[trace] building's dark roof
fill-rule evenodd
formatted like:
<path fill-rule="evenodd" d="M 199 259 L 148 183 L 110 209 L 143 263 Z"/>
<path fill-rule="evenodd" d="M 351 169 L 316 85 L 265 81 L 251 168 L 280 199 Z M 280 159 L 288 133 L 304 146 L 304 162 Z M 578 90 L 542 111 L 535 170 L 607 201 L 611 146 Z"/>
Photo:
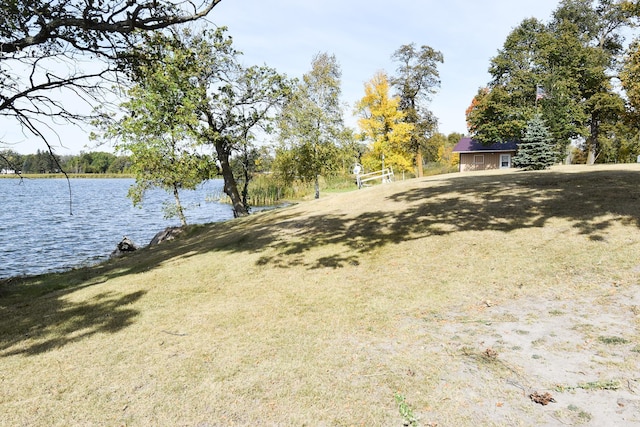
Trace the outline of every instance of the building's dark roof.
<path fill-rule="evenodd" d="M 486 145 L 474 139 L 464 137 L 454 146 L 453 152 L 463 153 L 480 152 L 504 152 L 517 150 L 517 142 L 512 141 L 501 143 L 495 143 Z"/>

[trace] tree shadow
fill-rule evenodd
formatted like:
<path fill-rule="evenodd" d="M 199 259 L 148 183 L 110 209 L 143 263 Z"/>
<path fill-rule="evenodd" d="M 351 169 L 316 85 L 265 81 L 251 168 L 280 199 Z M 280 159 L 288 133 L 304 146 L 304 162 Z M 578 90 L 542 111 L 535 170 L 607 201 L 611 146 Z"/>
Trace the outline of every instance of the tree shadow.
<path fill-rule="evenodd" d="M 640 170 L 596 170 L 585 173 L 556 172 L 530 173 L 515 172 L 505 175 L 458 175 L 411 181 L 410 185 L 390 185 L 380 192 L 375 188 L 355 191 L 343 198 L 346 205 L 355 199 L 367 202 L 365 208 L 353 213 L 349 206 L 339 206 L 328 213 L 298 213 L 293 209 L 276 210 L 225 222 L 191 227 L 178 239 L 138 251 L 129 256 L 65 273 L 0 281 L 0 354 L 36 354 L 80 340 L 97 333 L 113 333 L 129 326 L 139 313 L 129 305 L 144 296 L 144 290 L 126 295 L 103 294 L 81 304 L 65 301 L 64 296 L 80 288 L 99 284 L 112 278 L 151 270 L 171 259 L 185 258 L 204 253 L 232 253 L 257 255 L 256 265 L 280 268 L 335 269 L 358 265 L 363 254 L 391 245 L 432 236 L 446 236 L 469 231 L 495 231 L 507 234 L 514 231 L 540 228 L 559 218 L 592 241 L 606 242 L 608 230 L 617 223 L 640 228 Z"/>
<path fill-rule="evenodd" d="M 76 303 L 67 301 L 63 298 L 69 291 L 59 291 L 33 299 L 21 299 L 11 304 L 1 300 L 0 331 L 0 355 L 4 357 L 20 354 L 27 355 L 36 355 L 71 343 L 78 342 L 98 333 L 115 333 L 131 325 L 139 312 L 129 306 L 144 296 L 145 291 L 133 292 L 125 295 L 109 292 L 100 294 L 89 300 Z"/>
<path fill-rule="evenodd" d="M 526 173 L 518 172 L 507 175 L 473 175 L 422 181 L 423 185 L 415 185 L 409 189 L 402 187 L 398 192 L 387 196 L 385 201 L 392 201 L 396 205 L 378 208 L 379 203 L 374 192 L 371 208 L 355 217 L 350 215 L 346 209 L 337 210 L 335 214 L 311 215 L 303 219 L 283 217 L 271 224 L 255 228 L 250 243 L 224 248 L 230 251 L 259 251 L 269 248 L 273 249 L 259 259 L 258 264 L 263 265 L 271 264 L 280 268 L 304 266 L 310 269 L 325 267 L 338 268 L 357 263 L 359 255 L 377 248 L 426 237 L 448 235 L 468 231 L 494 231 L 509 233 L 515 230 L 542 228 L 553 219 L 565 219 L 580 233 L 595 241 L 605 241 L 607 230 L 616 223 L 640 227 L 640 171 L 614 171 L 609 170 L 584 173 L 564 173 L 560 172 Z M 334 248 L 336 253 L 317 259 L 309 259 L 307 255 L 311 249 L 324 246 Z"/>
<path fill-rule="evenodd" d="M 469 231 L 494 231 L 509 233 L 515 230 L 542 228 L 553 219 L 565 219 L 580 233 L 595 241 L 605 241 L 608 229 L 616 222 L 640 228 L 640 170 L 594 170 L 583 173 L 559 172 L 516 172 L 505 175 L 458 175 L 419 180 L 408 187 L 400 184 L 396 193 L 386 191 L 383 201 L 375 189 L 357 190 L 352 197 L 371 197 L 371 203 L 357 215 L 352 214 L 348 206 L 338 207 L 331 213 L 299 215 L 289 210 L 274 211 L 224 223 L 206 225 L 191 238 L 180 239 L 175 245 L 157 249 L 154 264 L 172 257 L 185 257 L 206 252 L 259 253 L 257 265 L 285 268 L 300 267 L 310 269 L 344 267 L 357 264 L 362 254 L 385 246 L 427 237 L 448 235 Z M 317 258 L 310 256 L 312 250 L 323 255 Z M 126 273 L 140 269 L 138 265 Z M 349 204 L 351 195 L 344 200 Z"/>

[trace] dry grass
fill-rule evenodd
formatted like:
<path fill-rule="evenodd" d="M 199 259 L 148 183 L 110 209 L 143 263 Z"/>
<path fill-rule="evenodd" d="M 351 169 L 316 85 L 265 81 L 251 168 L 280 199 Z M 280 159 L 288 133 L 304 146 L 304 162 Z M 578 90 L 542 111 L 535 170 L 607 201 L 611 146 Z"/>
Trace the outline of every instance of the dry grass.
<path fill-rule="evenodd" d="M 640 405 L 634 398 L 640 357 L 638 349 L 638 286 L 640 238 L 640 166 L 560 167 L 548 171 L 442 175 L 338 194 L 226 223 L 195 227 L 184 238 L 96 267 L 0 284 L 0 425 L 248 426 L 253 425 L 403 425 L 408 410 L 420 425 L 549 425 L 604 421 L 592 399 L 606 400 L 610 390 L 580 388 L 580 384 L 619 382 L 629 390 L 619 416 L 631 421 Z M 556 403 L 541 407 L 526 397 L 532 390 L 553 392 Z M 400 395 L 406 415 L 398 409 Z"/>

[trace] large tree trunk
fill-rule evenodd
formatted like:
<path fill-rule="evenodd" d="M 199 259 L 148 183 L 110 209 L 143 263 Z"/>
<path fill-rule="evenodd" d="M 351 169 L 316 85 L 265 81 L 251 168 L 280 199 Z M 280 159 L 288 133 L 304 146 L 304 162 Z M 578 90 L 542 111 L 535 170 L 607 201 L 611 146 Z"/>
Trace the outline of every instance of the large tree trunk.
<path fill-rule="evenodd" d="M 319 176 L 317 173 L 315 176 L 314 188 L 315 186 L 315 199 L 319 199 L 320 197 L 320 191 L 319 180 Z"/>
<path fill-rule="evenodd" d="M 243 153 L 243 168 L 244 180 L 243 187 L 241 193 L 243 206 L 248 210 L 249 209 L 248 196 L 248 189 L 249 183 L 251 179 L 251 173 L 249 169 L 249 159 L 247 151 L 247 146 L 245 142 Z"/>
<path fill-rule="evenodd" d="M 248 215 L 248 212 L 244 204 L 237 188 L 237 184 L 234 177 L 229 160 L 230 154 L 227 145 L 224 140 L 220 139 L 215 143 L 216 153 L 219 161 L 224 182 L 224 191 L 231 200 L 235 217 L 239 217 Z"/>
<path fill-rule="evenodd" d="M 423 177 L 424 174 L 423 169 L 423 160 L 422 153 L 419 151 L 418 150 L 416 157 L 416 161 L 417 167 L 418 177 Z"/>

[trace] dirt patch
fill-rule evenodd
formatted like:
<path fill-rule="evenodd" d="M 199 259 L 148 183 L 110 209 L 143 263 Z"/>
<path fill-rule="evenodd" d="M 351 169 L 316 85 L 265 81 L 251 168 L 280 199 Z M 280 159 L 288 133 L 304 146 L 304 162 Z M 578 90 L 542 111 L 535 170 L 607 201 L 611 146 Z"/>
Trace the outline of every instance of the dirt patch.
<path fill-rule="evenodd" d="M 640 296 L 631 289 L 622 292 L 613 285 L 609 293 L 596 298 L 575 297 L 550 300 L 539 298 L 530 298 L 507 302 L 483 301 L 455 312 L 447 319 L 426 319 L 433 334 L 442 335 L 444 349 L 457 357 L 441 376 L 442 386 L 466 391 L 459 398 L 469 403 L 462 406 L 470 421 L 489 422 L 502 425 L 640 425 L 640 347 L 638 343 L 638 326 L 640 322 Z M 437 407 L 420 415 L 434 425 L 443 417 Z"/>

